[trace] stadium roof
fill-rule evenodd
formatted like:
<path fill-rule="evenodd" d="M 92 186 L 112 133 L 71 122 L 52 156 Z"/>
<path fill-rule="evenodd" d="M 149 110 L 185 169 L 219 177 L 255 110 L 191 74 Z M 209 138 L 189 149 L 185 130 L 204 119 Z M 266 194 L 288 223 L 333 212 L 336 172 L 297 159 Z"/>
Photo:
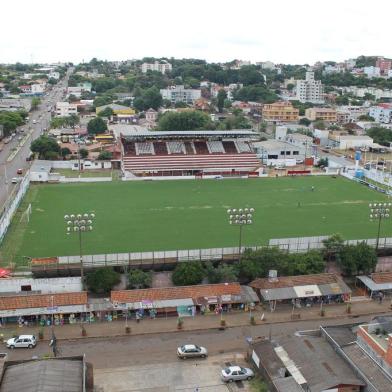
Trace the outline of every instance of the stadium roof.
<path fill-rule="evenodd" d="M 134 131 L 132 130 L 128 131 L 126 135 L 122 135 L 126 138 L 156 138 L 173 137 L 177 138 L 182 137 L 227 137 L 233 138 L 240 137 L 250 137 L 255 138 L 259 137 L 258 133 L 248 130 L 241 129 L 241 130 L 218 131 L 214 130 L 205 130 L 183 131 Z"/>

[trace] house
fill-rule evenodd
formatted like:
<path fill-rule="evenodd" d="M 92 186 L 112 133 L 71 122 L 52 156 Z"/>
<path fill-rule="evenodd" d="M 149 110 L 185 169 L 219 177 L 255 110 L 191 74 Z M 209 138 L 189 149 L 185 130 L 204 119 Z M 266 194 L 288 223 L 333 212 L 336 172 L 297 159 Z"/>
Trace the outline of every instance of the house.
<path fill-rule="evenodd" d="M 262 113 L 263 120 L 273 122 L 294 122 L 298 121 L 299 117 L 299 109 L 294 108 L 290 102 L 285 101 L 276 102 L 271 104 L 266 104 L 263 106 Z"/>
<path fill-rule="evenodd" d="M 73 103 L 71 103 L 64 101 L 66 102 L 57 102 L 55 108 L 55 115 L 59 117 L 63 117 L 77 114 L 77 104 Z"/>
<path fill-rule="evenodd" d="M 194 101 L 201 98 L 201 89 L 187 89 L 182 85 L 178 85 L 176 86 L 172 86 L 169 88 L 160 90 L 160 93 L 163 99 L 169 100 L 173 105 L 177 102 L 183 102 L 192 105 Z"/>
<path fill-rule="evenodd" d="M 30 111 L 31 107 L 31 99 L 23 98 L 16 99 L 10 98 L 0 98 L 0 111 L 11 111 L 11 112 L 20 110 L 24 110 L 28 112 Z"/>
<path fill-rule="evenodd" d="M 145 114 L 146 118 L 146 121 L 151 123 L 155 123 L 158 117 L 158 112 L 155 110 L 151 108 L 147 110 Z"/>
<path fill-rule="evenodd" d="M 133 115 L 137 112 L 134 109 L 123 105 L 115 104 L 111 103 L 113 104 L 109 104 L 97 107 L 96 110 L 96 114 L 98 115 L 99 113 L 107 108 L 113 109 L 112 110 L 114 115 Z"/>
<path fill-rule="evenodd" d="M 305 117 L 312 121 L 319 120 L 330 122 L 336 122 L 337 120 L 337 113 L 335 109 L 331 108 L 324 108 L 312 107 L 314 108 L 309 108 L 305 110 Z"/>

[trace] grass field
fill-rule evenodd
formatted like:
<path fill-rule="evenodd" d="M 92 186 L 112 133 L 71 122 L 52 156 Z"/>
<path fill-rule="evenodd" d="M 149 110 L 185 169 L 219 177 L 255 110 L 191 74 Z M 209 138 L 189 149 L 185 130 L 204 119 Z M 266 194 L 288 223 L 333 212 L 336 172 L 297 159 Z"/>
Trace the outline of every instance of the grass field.
<path fill-rule="evenodd" d="M 378 223 L 369 221 L 368 202 L 386 200 L 386 196 L 344 178 L 320 177 L 214 180 L 190 181 L 121 182 L 82 184 L 32 185 L 0 249 L 0 256 L 3 263 L 14 261 L 21 263 L 24 256 L 36 257 L 41 256 L 75 255 L 79 252 L 77 235 L 66 235 L 63 216 L 70 213 L 95 212 L 96 218 L 93 231 L 84 235 L 84 254 L 92 254 L 155 250 L 189 249 L 232 246 L 238 246 L 238 227 L 229 225 L 226 210 L 230 207 L 236 208 L 248 206 L 255 208 L 254 224 L 243 229 L 243 244 L 248 245 L 267 243 L 269 239 L 274 238 L 326 235 L 338 232 L 348 239 L 375 238 Z M 32 203 L 32 213 L 28 225 L 21 217 L 28 203 Z M 390 221 L 384 221 L 381 235 L 390 235 L 392 226 Z"/>

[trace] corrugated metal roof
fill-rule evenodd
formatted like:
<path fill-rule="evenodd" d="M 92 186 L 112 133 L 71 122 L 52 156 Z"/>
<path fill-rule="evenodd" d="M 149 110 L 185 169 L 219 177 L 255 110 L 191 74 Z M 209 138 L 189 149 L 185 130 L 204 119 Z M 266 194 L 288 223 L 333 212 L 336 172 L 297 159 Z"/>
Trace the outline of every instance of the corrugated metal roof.
<path fill-rule="evenodd" d="M 253 289 L 251 287 L 247 286 L 241 286 L 241 291 L 242 297 L 243 297 L 245 302 L 250 303 L 258 303 L 259 301 L 259 299 L 257 295 Z"/>
<path fill-rule="evenodd" d="M 287 299 L 298 298 L 298 297 L 295 291 L 292 287 L 284 287 L 286 288 L 281 288 L 260 290 L 260 293 L 264 300 L 268 301 L 273 300 L 282 300 Z"/>
<path fill-rule="evenodd" d="M 319 285 L 318 287 L 323 296 L 330 295 L 337 295 L 351 292 L 351 290 L 349 288 L 348 291 L 343 290 L 341 286 L 339 284 L 335 283 L 333 283 L 329 284 Z"/>
<path fill-rule="evenodd" d="M 388 283 L 375 283 L 372 279 L 367 276 L 357 276 L 357 278 L 361 281 L 372 291 L 388 290 L 392 290 L 392 282 Z"/>
<path fill-rule="evenodd" d="M 294 290 L 299 298 L 311 297 L 320 296 L 322 295 L 317 285 L 304 285 L 302 286 L 296 286 L 295 285 Z"/>

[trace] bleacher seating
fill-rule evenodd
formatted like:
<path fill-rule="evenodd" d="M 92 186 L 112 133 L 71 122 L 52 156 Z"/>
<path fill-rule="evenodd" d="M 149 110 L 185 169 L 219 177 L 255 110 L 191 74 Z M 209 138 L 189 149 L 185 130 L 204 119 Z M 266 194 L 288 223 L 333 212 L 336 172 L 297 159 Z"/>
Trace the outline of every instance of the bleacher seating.
<path fill-rule="evenodd" d="M 136 142 L 135 144 L 136 150 L 136 154 L 139 155 L 153 155 L 155 154 L 153 146 L 154 145 L 150 142 Z"/>
<path fill-rule="evenodd" d="M 191 142 L 185 141 L 184 143 L 186 154 L 190 155 L 194 155 L 196 152 L 194 147 L 193 142 Z"/>
<path fill-rule="evenodd" d="M 196 152 L 196 154 L 204 155 L 209 154 L 209 151 L 206 142 L 202 141 L 196 141 L 195 140 L 194 145 Z"/>
<path fill-rule="evenodd" d="M 169 154 L 184 154 L 185 152 L 185 147 L 183 142 L 181 141 L 169 141 L 167 142 L 166 142 L 168 149 Z"/>
<path fill-rule="evenodd" d="M 181 155 L 163 155 L 145 156 L 133 156 L 123 157 L 124 169 L 136 173 L 167 171 L 185 171 L 189 170 L 214 171 L 224 171 L 228 172 L 235 171 L 254 171 L 262 164 L 254 153 L 236 154 L 227 154 Z"/>
<path fill-rule="evenodd" d="M 238 153 L 235 143 L 232 141 L 222 141 L 223 149 L 224 147 L 225 152 L 229 154 L 233 154 Z"/>
<path fill-rule="evenodd" d="M 240 140 L 239 140 L 235 142 L 237 149 L 239 153 L 247 153 L 251 152 L 251 149 L 248 143 Z"/>
<path fill-rule="evenodd" d="M 208 141 L 207 144 L 208 148 L 211 154 L 212 153 L 225 153 L 225 151 L 224 149 L 221 141 Z"/>
<path fill-rule="evenodd" d="M 153 143 L 154 147 L 155 153 L 157 155 L 168 155 L 168 151 L 167 147 L 166 142 L 155 142 Z"/>

